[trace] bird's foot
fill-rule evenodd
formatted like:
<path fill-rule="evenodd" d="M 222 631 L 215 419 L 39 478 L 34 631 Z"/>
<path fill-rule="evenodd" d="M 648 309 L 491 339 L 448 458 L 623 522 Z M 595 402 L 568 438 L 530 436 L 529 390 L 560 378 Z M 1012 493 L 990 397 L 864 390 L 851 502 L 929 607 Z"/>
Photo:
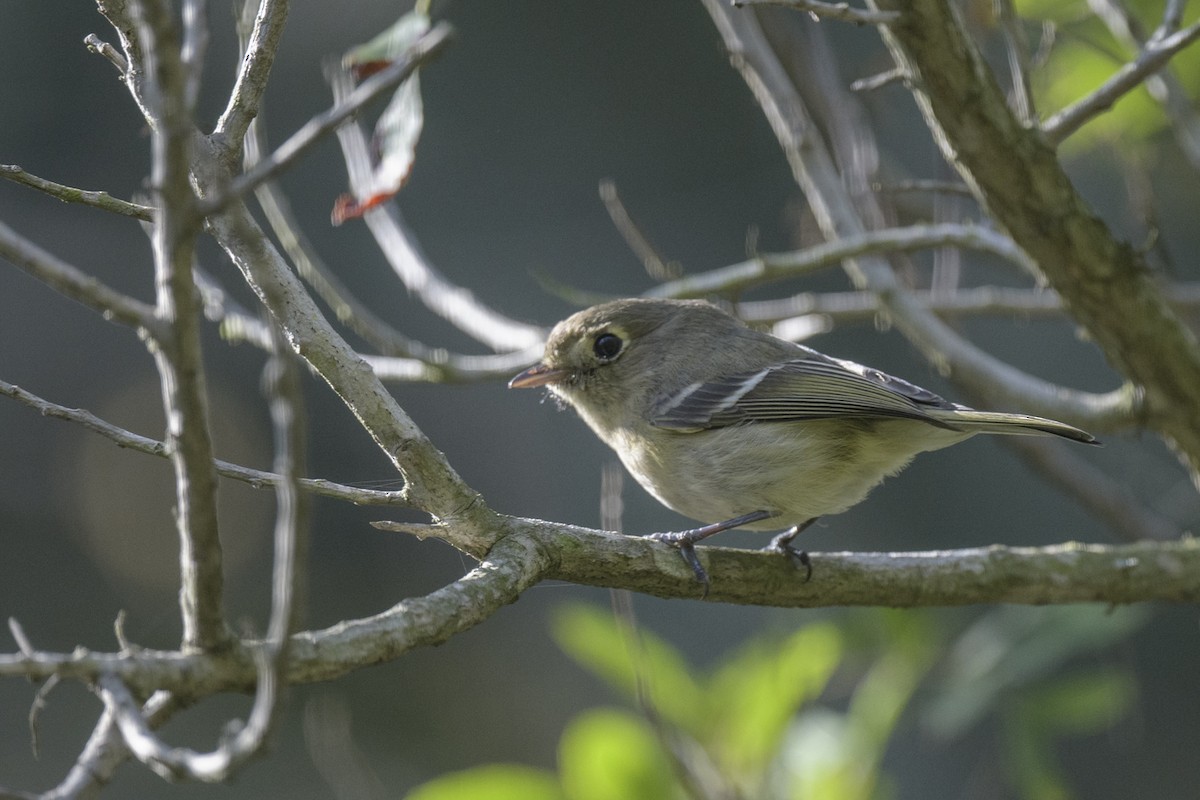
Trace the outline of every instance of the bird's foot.
<path fill-rule="evenodd" d="M 678 549 L 682 558 L 691 569 L 696 579 L 702 586 L 701 599 L 705 599 L 709 594 L 710 584 L 707 572 L 701 563 L 695 549 L 696 543 L 723 531 L 768 518 L 771 514 L 765 511 L 756 511 L 730 520 L 681 531 L 652 533 L 644 537 L 668 544 Z"/>
<path fill-rule="evenodd" d="M 813 570 L 811 559 L 807 551 L 796 548 L 791 545 L 791 541 L 801 532 L 815 521 L 815 518 L 802 524 L 789 529 L 773 538 L 763 551 L 787 556 L 797 567 L 805 570 L 805 582 L 811 581 Z"/>

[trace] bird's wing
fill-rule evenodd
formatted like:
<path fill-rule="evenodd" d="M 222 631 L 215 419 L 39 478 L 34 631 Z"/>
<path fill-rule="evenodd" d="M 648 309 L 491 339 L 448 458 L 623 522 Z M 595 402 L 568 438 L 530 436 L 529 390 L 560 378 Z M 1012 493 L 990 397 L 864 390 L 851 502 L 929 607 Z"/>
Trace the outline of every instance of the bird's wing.
<path fill-rule="evenodd" d="M 729 375 L 709 382 L 696 383 L 663 397 L 655 406 L 651 423 L 659 427 L 684 431 L 717 428 L 751 422 L 775 422 L 843 418 L 908 418 L 947 428 L 953 427 L 927 411 L 937 409 L 948 410 L 960 408 L 931 392 L 894 376 L 851 362 L 833 359 L 812 351 L 811 355 L 780 363 L 760 370 Z"/>

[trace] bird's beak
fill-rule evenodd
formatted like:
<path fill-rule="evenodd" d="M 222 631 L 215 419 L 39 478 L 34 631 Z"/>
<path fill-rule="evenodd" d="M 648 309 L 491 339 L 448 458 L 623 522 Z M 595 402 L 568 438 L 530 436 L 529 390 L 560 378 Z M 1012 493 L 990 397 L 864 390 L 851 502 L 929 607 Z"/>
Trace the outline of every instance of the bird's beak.
<path fill-rule="evenodd" d="M 539 363 L 529 368 L 512 378 L 508 384 L 508 388 L 533 388 L 561 381 L 567 378 L 569 374 L 568 370 L 555 368 Z"/>

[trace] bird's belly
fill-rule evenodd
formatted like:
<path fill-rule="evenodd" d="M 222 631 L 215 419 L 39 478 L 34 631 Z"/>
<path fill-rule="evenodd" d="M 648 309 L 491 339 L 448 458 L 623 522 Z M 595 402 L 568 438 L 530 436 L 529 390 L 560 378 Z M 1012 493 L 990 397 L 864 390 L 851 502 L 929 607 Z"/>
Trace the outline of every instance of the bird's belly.
<path fill-rule="evenodd" d="M 913 423 L 899 422 L 899 429 L 880 436 L 878 425 L 896 426 L 890 421 L 865 425 L 836 420 L 795 423 L 756 424 L 689 433 L 657 432 L 651 437 L 629 438 L 617 450 L 629 471 L 647 491 L 673 510 L 704 523 L 719 522 L 762 509 L 774 517 L 742 527 L 754 530 L 777 530 L 822 516 L 839 513 L 861 501 L 882 479 L 901 470 L 917 452 L 932 448 L 924 439 L 929 426 L 919 424 L 911 444 L 901 434 Z"/>

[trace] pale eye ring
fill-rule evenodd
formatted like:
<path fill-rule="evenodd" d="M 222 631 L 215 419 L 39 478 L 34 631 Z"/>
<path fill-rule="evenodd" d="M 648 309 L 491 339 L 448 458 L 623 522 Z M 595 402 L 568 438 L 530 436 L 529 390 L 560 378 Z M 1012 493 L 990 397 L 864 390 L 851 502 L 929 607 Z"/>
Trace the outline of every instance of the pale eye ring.
<path fill-rule="evenodd" d="M 609 362 L 616 358 L 621 352 L 623 345 L 622 339 L 618 336 L 610 332 L 606 332 L 598 335 L 593 342 L 593 353 L 600 362 L 605 363 Z"/>

